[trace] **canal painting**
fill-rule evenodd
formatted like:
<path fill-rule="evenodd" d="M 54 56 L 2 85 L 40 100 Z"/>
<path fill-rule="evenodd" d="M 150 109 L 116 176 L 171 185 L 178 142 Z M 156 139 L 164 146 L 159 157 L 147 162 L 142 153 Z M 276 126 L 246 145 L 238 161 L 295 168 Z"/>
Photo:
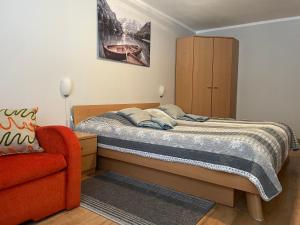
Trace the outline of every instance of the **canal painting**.
<path fill-rule="evenodd" d="M 124 7 L 124 1 L 120 0 L 97 0 L 98 32 L 98 57 L 103 58 L 148 67 L 150 66 L 150 48 L 151 26 L 151 22 L 146 19 L 131 12 L 128 7 Z"/>

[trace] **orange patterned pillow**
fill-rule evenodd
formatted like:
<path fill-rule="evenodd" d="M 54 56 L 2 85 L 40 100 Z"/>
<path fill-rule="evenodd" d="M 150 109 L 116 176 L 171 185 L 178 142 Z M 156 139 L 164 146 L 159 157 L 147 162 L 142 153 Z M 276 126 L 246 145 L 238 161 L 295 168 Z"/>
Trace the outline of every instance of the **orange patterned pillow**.
<path fill-rule="evenodd" d="M 42 152 L 43 150 L 39 145 L 35 135 L 36 119 L 37 108 L 32 109 L 0 109 L 0 156 L 5 155 L 21 153 Z"/>

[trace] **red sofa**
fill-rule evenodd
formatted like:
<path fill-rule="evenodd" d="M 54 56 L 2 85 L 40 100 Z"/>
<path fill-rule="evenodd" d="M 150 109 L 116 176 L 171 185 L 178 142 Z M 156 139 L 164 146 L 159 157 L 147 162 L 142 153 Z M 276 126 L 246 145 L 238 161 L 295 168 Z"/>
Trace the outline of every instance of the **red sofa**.
<path fill-rule="evenodd" d="M 66 209 L 71 209 L 80 205 L 80 200 L 81 164 L 80 146 L 79 142 L 75 135 L 69 128 L 61 126 L 47 126 L 37 128 L 36 133 L 40 145 L 45 151 L 42 153 L 19 154 L 0 157 L 0 225 L 9 225 L 18 224 L 30 220 L 37 221 L 59 211 Z"/>

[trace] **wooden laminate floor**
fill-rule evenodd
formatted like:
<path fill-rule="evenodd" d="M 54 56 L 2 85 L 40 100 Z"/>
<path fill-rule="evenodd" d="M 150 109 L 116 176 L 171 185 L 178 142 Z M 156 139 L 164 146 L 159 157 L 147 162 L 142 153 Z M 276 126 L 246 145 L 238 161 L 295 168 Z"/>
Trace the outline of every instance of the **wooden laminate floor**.
<path fill-rule="evenodd" d="M 204 218 L 197 223 L 197 225 L 258 225 L 256 224 L 265 225 L 300 225 L 300 151 L 296 152 L 291 152 L 290 157 L 290 161 L 280 174 L 280 178 L 284 191 L 278 196 L 270 202 L 264 202 L 263 206 L 265 219 L 263 222 L 257 222 L 250 218 L 247 212 L 243 196 L 241 196 L 237 199 L 235 208 L 232 208 L 217 204 Z M 105 218 L 83 208 L 79 207 L 79 208 L 69 211 L 62 212 L 38 223 L 40 225 L 80 225 L 84 224 L 89 225 L 115 225 L 117 224 Z"/>

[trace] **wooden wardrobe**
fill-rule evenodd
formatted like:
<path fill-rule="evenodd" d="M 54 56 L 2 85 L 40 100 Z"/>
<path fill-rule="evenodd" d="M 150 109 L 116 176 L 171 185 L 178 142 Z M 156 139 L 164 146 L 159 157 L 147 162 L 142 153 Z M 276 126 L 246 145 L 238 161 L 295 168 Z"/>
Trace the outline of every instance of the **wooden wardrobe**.
<path fill-rule="evenodd" d="M 203 115 L 211 117 L 232 118 L 236 118 L 236 100 L 237 84 L 238 62 L 238 40 L 228 37 L 216 37 L 194 36 L 192 37 L 181 38 L 177 40 L 176 65 L 176 105 L 180 106 L 186 113 Z"/>

